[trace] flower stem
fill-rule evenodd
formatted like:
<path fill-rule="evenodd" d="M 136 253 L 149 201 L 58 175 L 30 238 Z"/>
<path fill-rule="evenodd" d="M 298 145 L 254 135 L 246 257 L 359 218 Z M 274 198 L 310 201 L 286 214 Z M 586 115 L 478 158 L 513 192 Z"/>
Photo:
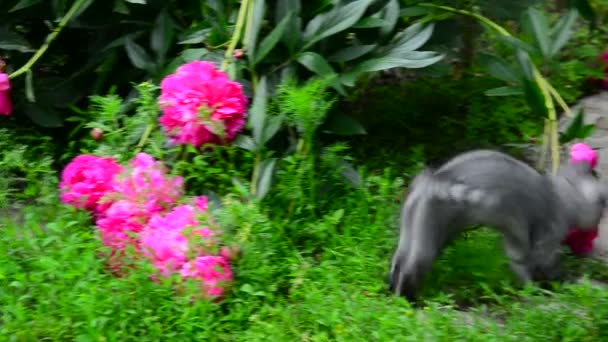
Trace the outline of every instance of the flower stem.
<path fill-rule="evenodd" d="M 137 145 L 135 150 L 135 154 L 138 154 L 142 150 L 155 126 L 155 124 L 148 124 Z"/>
<path fill-rule="evenodd" d="M 224 71 L 226 70 L 229 64 L 232 59 L 233 54 L 237 44 L 241 37 L 241 35 L 246 19 L 247 12 L 250 5 L 251 0 L 243 0 L 239 9 L 236 25 L 227 50 L 226 51 L 224 59 L 221 66 L 221 70 Z"/>
<path fill-rule="evenodd" d="M 9 78 L 13 79 L 30 70 L 33 65 L 37 62 L 48 49 L 51 43 L 55 40 L 58 35 L 71 19 L 76 12 L 82 7 L 86 0 L 77 0 L 71 7 L 59 23 L 57 27 L 48 35 L 45 42 L 30 59 L 20 68 L 9 75 Z"/>

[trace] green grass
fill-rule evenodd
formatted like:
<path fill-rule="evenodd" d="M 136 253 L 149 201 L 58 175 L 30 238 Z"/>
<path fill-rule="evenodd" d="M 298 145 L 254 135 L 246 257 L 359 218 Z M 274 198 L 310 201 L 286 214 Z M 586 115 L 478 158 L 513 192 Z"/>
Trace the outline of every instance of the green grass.
<path fill-rule="evenodd" d="M 286 226 L 282 219 L 273 219 L 263 207 L 227 199 L 225 209 L 217 215 L 227 227 L 252 223 L 250 237 L 243 246 L 243 257 L 237 265 L 237 280 L 229 297 L 221 305 L 202 302 L 189 303 L 187 295 L 175 295 L 169 286 L 150 282 L 144 269 L 119 279 L 106 271 L 95 231 L 87 215 L 58 204 L 25 206 L 21 218 L 2 218 L 0 241 L 0 339 L 8 341 L 190 341 L 194 340 L 269 341 L 509 341 L 514 340 L 537 341 L 598 341 L 608 337 L 608 291 L 587 283 L 566 285 L 549 292 L 536 288 L 518 289 L 512 284 L 498 236 L 483 228 L 451 245 L 437 262 L 423 292 L 425 308 L 413 309 L 405 300 L 387 294 L 387 270 L 395 239 L 395 214 L 399 205 L 394 199 L 399 184 L 382 177 L 369 177 L 365 189 L 342 199 L 343 214 L 337 221 L 335 213 Z M 569 258 L 569 268 L 601 280 L 607 280 L 606 268 L 590 261 Z M 296 239 L 292 229 L 305 229 L 313 224 L 318 227 L 307 239 L 323 238 L 322 245 L 307 251 Z"/>

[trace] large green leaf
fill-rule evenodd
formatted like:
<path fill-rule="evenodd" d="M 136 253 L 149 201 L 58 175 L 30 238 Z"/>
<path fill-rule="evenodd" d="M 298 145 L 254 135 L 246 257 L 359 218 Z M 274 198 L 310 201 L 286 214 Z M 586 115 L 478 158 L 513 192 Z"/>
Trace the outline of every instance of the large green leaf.
<path fill-rule="evenodd" d="M 394 37 L 394 46 L 391 50 L 390 55 L 397 56 L 402 53 L 418 49 L 428 41 L 432 35 L 434 27 L 434 24 L 425 24 L 417 23 L 410 26 L 401 33 Z"/>
<path fill-rule="evenodd" d="M 400 10 L 399 13 L 400 16 L 410 17 L 421 16 L 427 15 L 433 11 L 430 7 L 412 6 L 408 7 L 406 7 Z"/>
<path fill-rule="evenodd" d="M 181 63 L 186 63 L 194 61 L 204 59 L 202 58 L 210 52 L 205 48 L 192 48 L 194 49 L 189 49 L 183 50 L 180 54 L 180 56 L 183 62 Z"/>
<path fill-rule="evenodd" d="M 31 46 L 27 40 L 20 35 L 12 31 L 7 30 L 3 28 L 0 28 L 0 50 L 13 50 L 18 51 L 24 53 L 36 51 Z"/>
<path fill-rule="evenodd" d="M 263 132 L 266 120 L 268 96 L 267 91 L 267 79 L 263 75 L 260 79 L 256 88 L 249 115 L 248 125 L 252 131 L 252 135 L 257 149 L 259 149 L 263 146 L 264 142 Z"/>
<path fill-rule="evenodd" d="M 390 0 L 387 4 L 383 10 L 384 18 L 387 24 L 380 28 L 380 36 L 385 36 L 391 33 L 394 29 L 399 19 L 399 12 L 400 6 L 398 0 Z"/>
<path fill-rule="evenodd" d="M 257 181 L 256 198 L 261 199 L 265 197 L 270 189 L 272 184 L 272 179 L 274 172 L 274 170 L 277 160 L 276 158 L 269 158 L 260 163 L 259 172 L 259 177 Z"/>
<path fill-rule="evenodd" d="M 198 28 L 192 29 L 186 32 L 181 34 L 179 40 L 178 44 L 196 44 L 203 43 L 211 33 L 212 29 L 207 27 L 203 28 Z"/>
<path fill-rule="evenodd" d="M 265 5 L 267 1 L 253 1 L 253 5 L 251 17 L 248 21 L 244 36 L 244 45 L 250 58 L 255 58 L 257 45 L 257 41 L 260 30 L 264 20 L 264 16 L 266 9 Z"/>
<path fill-rule="evenodd" d="M 173 24 L 170 16 L 165 7 L 158 15 L 153 29 L 151 33 L 150 40 L 151 47 L 156 53 L 158 58 L 159 64 L 163 64 L 167 53 L 172 44 L 174 35 Z"/>
<path fill-rule="evenodd" d="M 136 68 L 144 70 L 149 70 L 153 63 L 151 58 L 146 52 L 143 47 L 142 47 L 129 38 L 127 38 L 125 42 L 125 47 L 127 55 L 131 62 Z"/>
<path fill-rule="evenodd" d="M 336 73 L 331 66 L 322 56 L 317 53 L 313 52 L 304 52 L 297 57 L 297 61 L 308 69 L 318 75 L 322 76 L 326 76 Z"/>
<path fill-rule="evenodd" d="M 293 13 L 289 13 L 287 16 L 282 19 L 279 23 L 271 32 L 268 36 L 261 41 L 258 51 L 254 57 L 253 64 L 254 65 L 260 62 L 276 45 L 279 41 L 283 34 L 288 24 L 293 18 Z"/>
<path fill-rule="evenodd" d="M 347 29 L 351 27 L 360 20 L 366 10 L 373 0 L 356 0 L 342 6 L 336 5 L 333 9 L 328 12 L 320 14 L 309 22 L 304 33 L 304 49 L 325 38 Z"/>
<path fill-rule="evenodd" d="M 369 16 L 369 17 L 362 18 L 362 19 L 351 27 L 355 28 L 376 28 L 385 26 L 388 23 L 382 18 Z"/>
<path fill-rule="evenodd" d="M 548 117 L 549 110 L 546 105 L 547 100 L 544 95 L 539 86 L 536 82 L 527 79 L 523 79 L 523 88 L 525 97 L 528 105 L 531 109 L 533 113 L 540 117 Z"/>
<path fill-rule="evenodd" d="M 547 18 L 542 12 L 532 7 L 525 12 L 523 25 L 527 32 L 527 33 L 531 35 L 535 41 L 544 58 L 549 58 L 551 49 L 550 30 Z"/>
<path fill-rule="evenodd" d="M 573 32 L 573 28 L 575 23 L 578 18 L 578 13 L 575 9 L 570 9 L 567 14 L 560 19 L 554 28 L 552 33 L 553 39 L 550 50 L 550 56 L 554 57 L 566 43 L 570 38 Z"/>
<path fill-rule="evenodd" d="M 515 69 L 505 60 L 501 57 L 497 55 L 486 53 L 480 53 L 477 59 L 480 64 L 485 67 L 489 74 L 496 78 L 506 82 L 513 83 L 519 83 L 520 77 Z"/>
<path fill-rule="evenodd" d="M 560 134 L 559 140 L 560 144 L 564 144 L 577 139 L 584 139 L 592 134 L 595 126 L 591 124 L 584 125 L 584 111 L 582 108 L 577 111 L 577 113 L 574 118 L 563 133 Z"/>
<path fill-rule="evenodd" d="M 30 7 L 42 2 L 42 0 L 20 0 L 18 3 L 9 10 L 9 13 Z"/>
<path fill-rule="evenodd" d="M 357 78 L 364 73 L 385 70 L 397 67 L 410 68 L 408 69 L 420 68 L 424 68 L 437 62 L 444 58 L 443 54 L 435 53 L 432 57 L 420 59 L 411 59 L 386 56 L 367 60 L 358 65 L 350 71 L 342 75 L 341 78 L 342 83 L 348 86 L 353 86 Z"/>
<path fill-rule="evenodd" d="M 503 96 L 522 95 L 523 91 L 519 88 L 515 87 L 503 86 L 505 87 L 500 87 L 487 90 L 483 93 L 487 96 Z"/>
<path fill-rule="evenodd" d="M 300 0 L 282 0 L 276 2 L 275 9 L 275 22 L 279 22 L 291 12 L 293 13 L 293 19 L 288 23 L 281 40 L 292 54 L 294 52 L 301 35 L 301 30 L 302 20 L 299 16 L 302 8 Z"/>
<path fill-rule="evenodd" d="M 529 56 L 528 53 L 522 50 L 517 50 L 516 53 L 516 59 L 524 76 L 527 80 L 533 81 L 535 78 L 533 69 L 534 70 L 535 66 Z"/>
<path fill-rule="evenodd" d="M 340 50 L 328 57 L 328 60 L 334 62 L 344 62 L 353 60 L 362 56 L 370 52 L 377 47 L 377 44 L 371 44 L 369 45 L 360 45 L 350 46 Z"/>
<path fill-rule="evenodd" d="M 265 145 L 269 140 L 273 138 L 282 126 L 284 119 L 284 115 L 275 115 L 267 117 L 263 131 L 263 141 Z"/>
<path fill-rule="evenodd" d="M 499 40 L 515 49 L 520 49 L 525 51 L 533 55 L 541 55 L 541 54 L 540 50 L 536 47 L 517 38 L 512 36 L 499 35 L 497 40 Z"/>

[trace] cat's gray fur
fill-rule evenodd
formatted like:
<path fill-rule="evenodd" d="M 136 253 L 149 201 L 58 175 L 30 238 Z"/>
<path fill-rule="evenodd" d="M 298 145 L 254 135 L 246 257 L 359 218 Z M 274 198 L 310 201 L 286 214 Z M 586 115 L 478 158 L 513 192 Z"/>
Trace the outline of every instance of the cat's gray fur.
<path fill-rule="evenodd" d="M 392 292 L 414 300 L 419 286 L 435 260 L 447 243 L 468 227 L 479 224 L 493 227 L 502 233 L 505 251 L 511 262 L 511 268 L 522 282 L 558 279 L 560 272 L 561 242 L 570 227 L 576 226 L 581 229 L 595 229 L 602 216 L 608 191 L 591 173 L 591 167 L 585 163 L 573 165 L 564 164 L 555 175 L 542 174 L 526 164 L 500 152 L 488 150 L 475 150 L 458 155 L 436 170 L 425 169 L 411 181 L 408 194 L 401 209 L 399 245 L 393 257 L 391 268 L 390 287 Z"/>

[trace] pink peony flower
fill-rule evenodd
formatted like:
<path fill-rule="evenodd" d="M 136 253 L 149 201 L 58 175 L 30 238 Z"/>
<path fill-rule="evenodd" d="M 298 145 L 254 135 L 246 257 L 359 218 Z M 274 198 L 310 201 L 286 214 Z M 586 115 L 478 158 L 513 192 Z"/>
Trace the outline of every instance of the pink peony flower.
<path fill-rule="evenodd" d="M 166 174 L 166 169 L 162 162 L 156 160 L 146 153 L 139 153 L 130 163 L 130 168 L 119 176 L 113 187 L 113 191 L 119 194 L 123 198 L 143 206 L 143 211 L 151 215 L 162 212 L 169 208 L 181 197 L 183 190 L 183 179 L 180 177 L 171 177 Z"/>
<path fill-rule="evenodd" d="M 233 275 L 227 259 L 221 256 L 200 256 L 191 262 L 184 264 L 180 274 L 185 278 L 193 278 L 201 280 L 203 285 L 203 288 L 207 297 L 214 297 L 219 300 L 223 297 L 225 285 L 233 280 Z"/>
<path fill-rule="evenodd" d="M 198 147 L 206 143 L 220 144 L 226 142 L 232 141 L 244 127 L 248 100 L 244 95 L 240 84 L 230 80 L 224 72 L 217 70 L 212 63 L 204 61 L 193 61 L 179 67 L 175 73 L 167 76 L 161 83 L 161 90 L 160 103 L 162 107 L 163 113 L 159 120 L 166 134 L 172 143 L 183 144 L 189 144 Z"/>
<path fill-rule="evenodd" d="M 577 143 L 572 146 L 570 152 L 570 163 L 588 162 L 592 168 L 595 168 L 597 164 L 598 155 L 596 151 L 592 150 L 589 146 L 583 143 Z"/>
<path fill-rule="evenodd" d="M 102 239 L 105 245 L 117 250 L 121 250 L 131 245 L 138 248 L 137 237 L 130 236 L 130 233 L 139 234 L 150 219 L 150 214 L 148 213 L 135 203 L 127 200 L 119 200 L 111 205 L 96 221 L 96 224 L 101 233 Z"/>
<path fill-rule="evenodd" d="M 165 215 L 159 214 L 152 217 L 149 222 L 142 235 L 141 243 L 144 255 L 152 260 L 153 265 L 165 276 L 180 269 L 187 260 L 187 253 L 191 250 L 190 242 L 190 238 L 197 235 L 203 238 L 210 238 L 216 234 L 207 227 L 202 227 L 196 216 L 207 210 L 206 197 L 196 200 L 196 207 L 189 205 L 184 205 L 178 206 Z M 202 248 L 192 248 L 193 252 L 202 253 Z M 214 241 L 208 240 L 212 245 Z"/>
<path fill-rule="evenodd" d="M 9 78 L 7 74 L 0 72 L 0 115 L 8 116 L 12 114 L 12 104 L 9 95 L 11 87 Z"/>
<path fill-rule="evenodd" d="M 111 204 L 101 199 L 114 187 L 113 181 L 117 174 L 122 171 L 122 167 L 112 158 L 84 154 L 76 157 L 66 166 L 62 172 L 60 185 L 61 197 L 62 202 L 72 205 L 77 208 L 87 210 L 97 214 L 105 210 Z"/>

